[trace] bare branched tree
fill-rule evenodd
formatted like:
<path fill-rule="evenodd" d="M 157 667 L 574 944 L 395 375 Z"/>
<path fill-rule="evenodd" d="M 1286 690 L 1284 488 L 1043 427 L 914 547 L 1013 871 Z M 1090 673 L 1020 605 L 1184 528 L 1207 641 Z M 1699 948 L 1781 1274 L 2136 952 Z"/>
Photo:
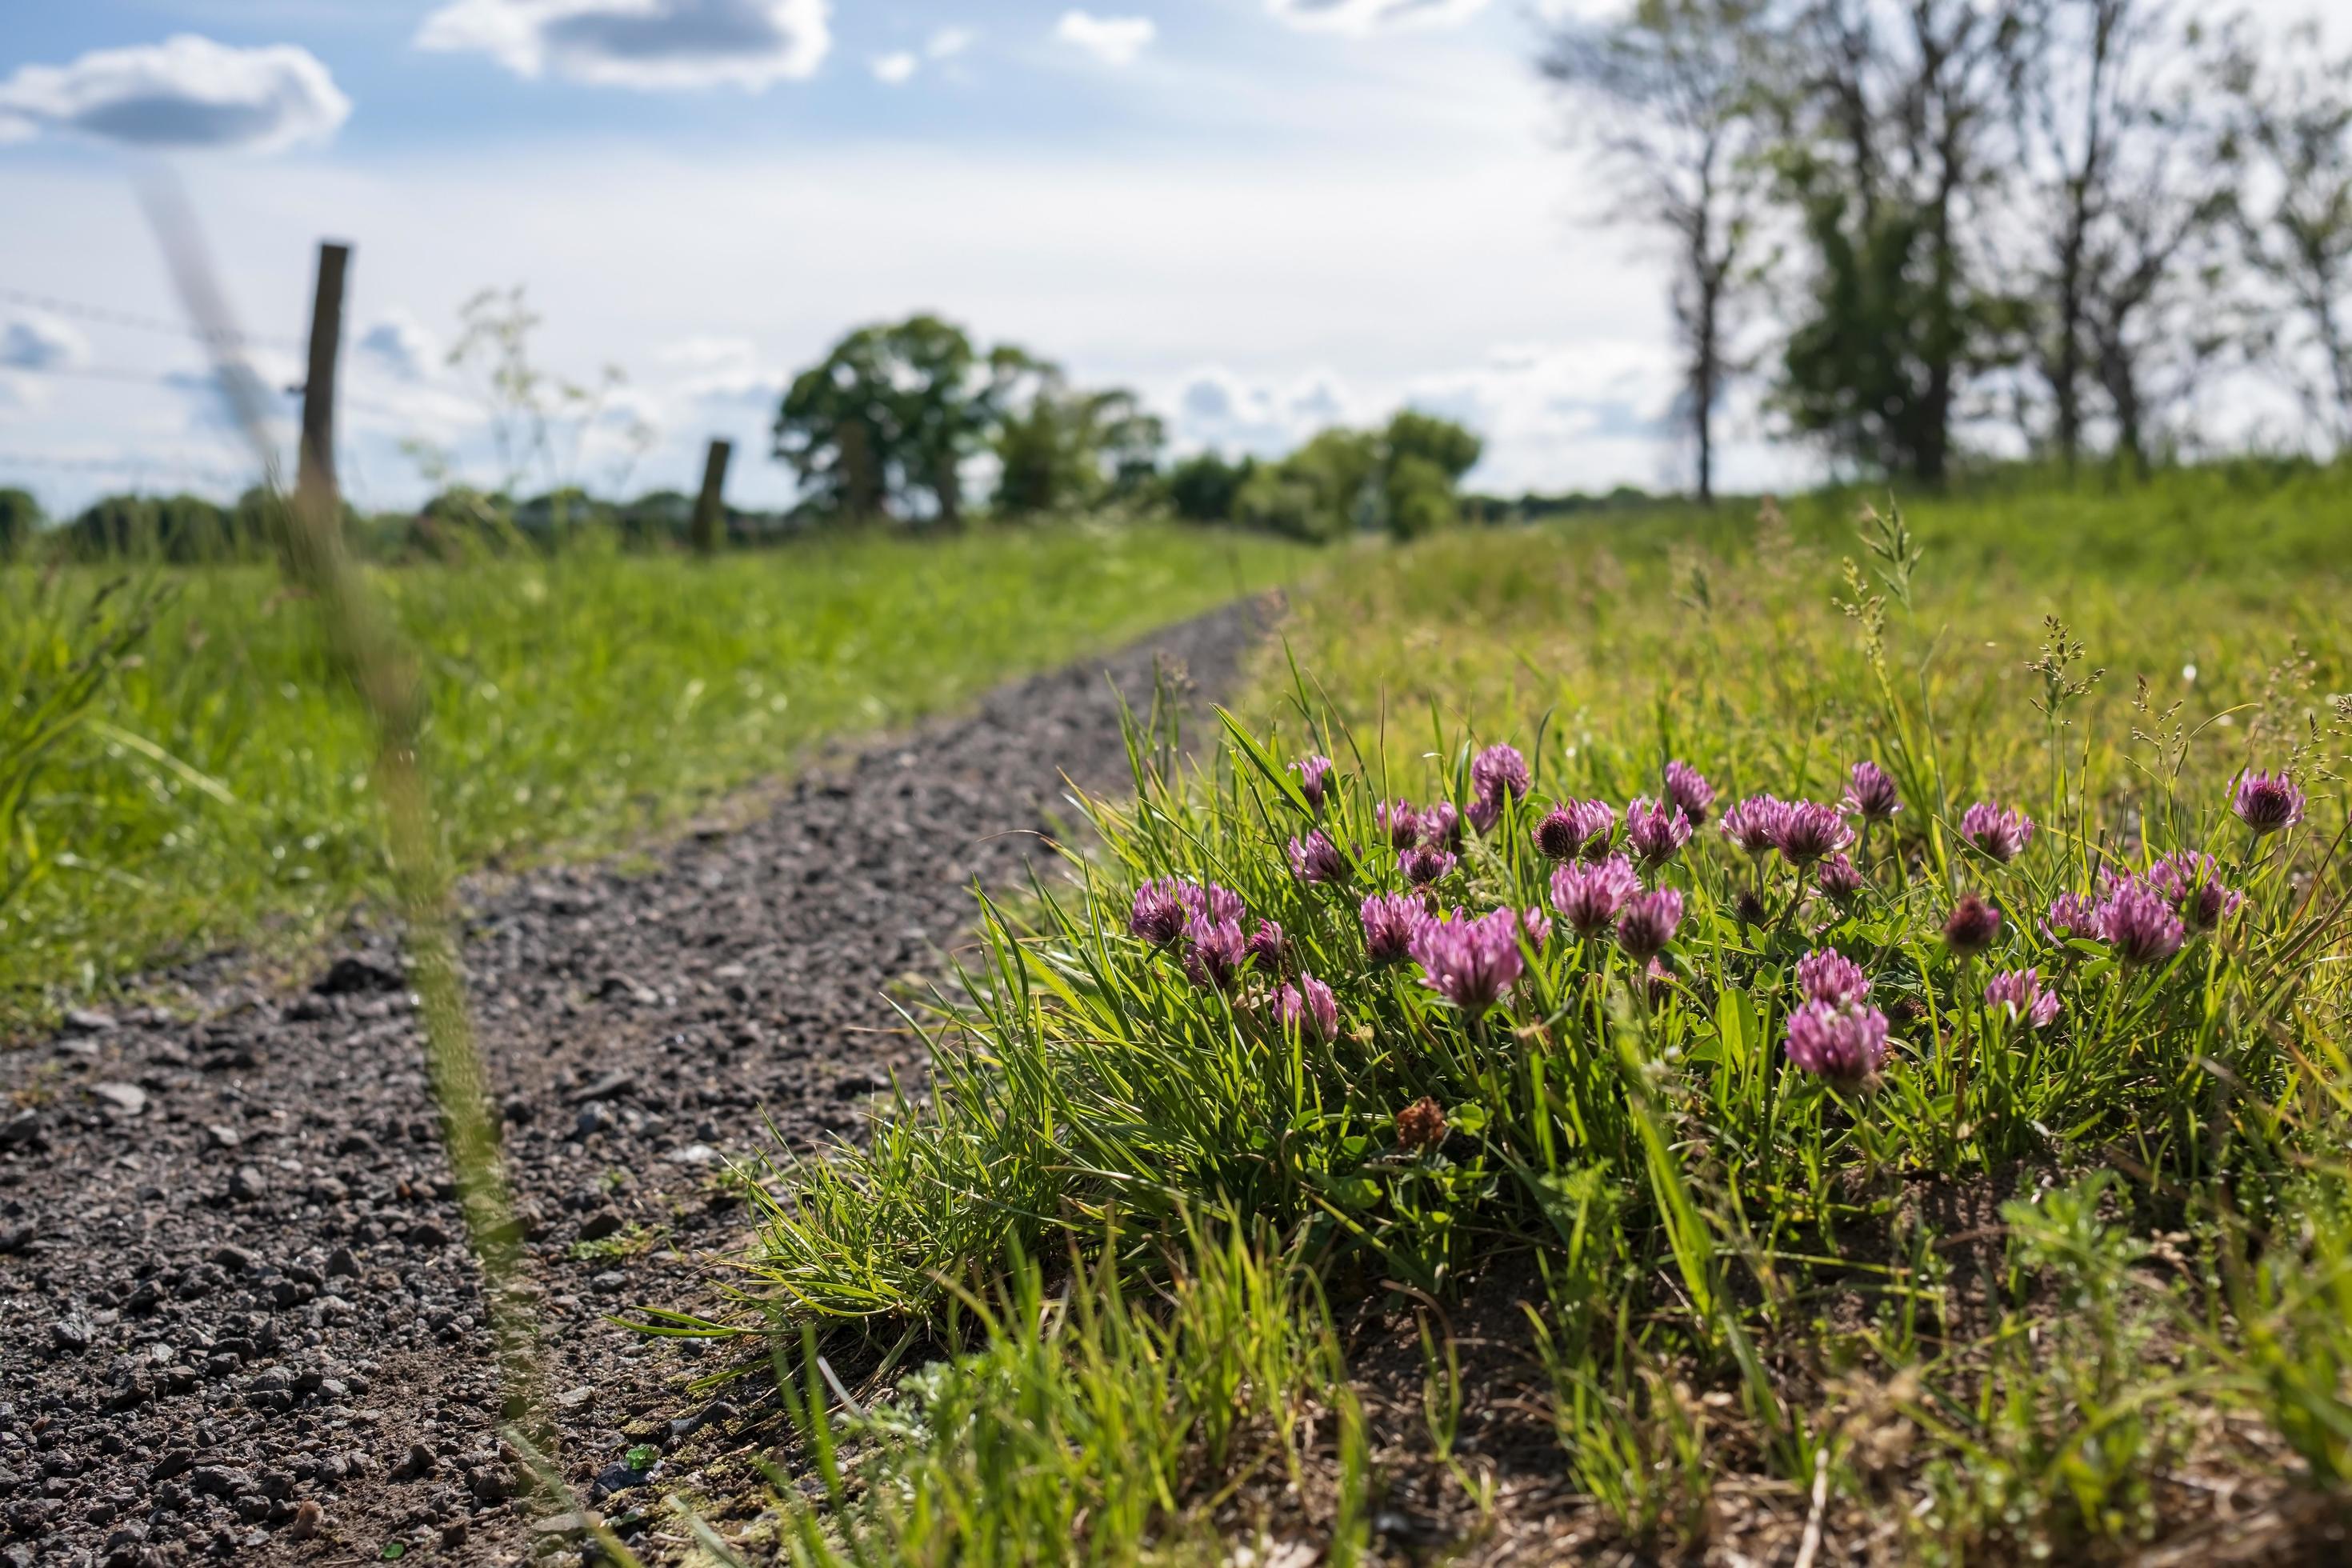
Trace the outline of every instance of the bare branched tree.
<path fill-rule="evenodd" d="M 1769 192 L 1766 164 L 1772 136 L 1762 97 L 1771 78 L 1761 19 L 1767 0 L 1636 0 L 1621 18 L 1606 25 L 1564 24 L 1553 33 L 1539 65 L 1544 75 L 1579 106 L 1575 138 L 1592 152 L 1623 199 L 1613 216 L 1665 231 L 1675 267 L 1670 300 L 1681 363 L 1680 412 L 1696 446 L 1696 491 L 1702 500 L 1712 498 L 1716 462 L 1715 422 L 1727 385 L 1739 369 L 1734 348 L 1739 303 L 1751 275 Z"/>

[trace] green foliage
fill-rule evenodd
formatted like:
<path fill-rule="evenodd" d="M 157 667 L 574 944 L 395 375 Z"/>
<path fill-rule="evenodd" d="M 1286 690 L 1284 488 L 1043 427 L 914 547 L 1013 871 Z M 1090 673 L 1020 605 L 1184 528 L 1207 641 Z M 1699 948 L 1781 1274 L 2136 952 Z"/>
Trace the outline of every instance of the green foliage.
<path fill-rule="evenodd" d="M 121 493 L 93 501 L 61 531 L 60 542 L 71 556 L 83 561 L 131 560 L 190 564 L 253 558 L 267 549 L 272 537 L 258 514 L 241 506 L 234 512 L 203 498 L 182 493 L 160 498 Z"/>
<path fill-rule="evenodd" d="M 1455 525 L 1461 518 L 1451 476 L 1437 462 L 1417 454 L 1408 453 L 1391 458 L 1382 479 L 1382 513 L 1390 533 L 1401 541 L 1410 541 Z"/>
<path fill-rule="evenodd" d="M 879 518 L 893 499 L 921 506 L 940 527 L 959 525 L 964 510 L 960 465 L 984 444 L 1019 389 L 1051 369 L 1010 345 L 980 353 L 962 330 L 933 315 L 916 315 L 901 322 L 861 327 L 837 343 L 823 363 L 798 374 L 783 397 L 774 426 L 776 455 L 792 465 L 811 506 L 854 519 Z"/>
<path fill-rule="evenodd" d="M 1175 514 L 1188 521 L 1208 522 L 1229 521 L 1237 519 L 1239 492 L 1258 467 L 1248 456 L 1231 463 L 1216 451 L 1204 451 L 1175 462 L 1166 477 L 1166 488 Z"/>
<path fill-rule="evenodd" d="M 1483 442 L 1475 434 L 1453 421 L 1407 408 L 1393 416 L 1382 435 L 1385 456 L 1391 466 L 1408 459 L 1423 460 L 1442 475 L 1449 485 L 1459 481 L 1476 463 L 1483 451 Z"/>
<path fill-rule="evenodd" d="M 993 437 L 1000 472 L 995 505 L 1013 516 L 1079 511 L 1113 498 L 1137 498 L 1155 479 L 1158 450 L 1165 438 L 1161 421 L 1143 410 L 1134 394 L 1125 391 L 1072 392 L 1050 377 L 1024 407 L 1002 420 Z"/>
<path fill-rule="evenodd" d="M 787 769 L 828 737 L 908 722 L 955 705 L 1009 676 L 1055 664 L 1288 575 L 1298 557 L 1273 542 L 1207 542 L 1187 529 L 1140 527 L 1047 529 L 934 542 L 862 537 L 815 540 L 793 552 L 748 554 L 712 573 L 689 561 L 587 548 L 378 571 L 374 578 L 412 643 L 425 652 L 430 747 L 445 837 L 459 868 L 552 850 L 590 851 L 628 844 L 725 791 Z M 383 887 L 382 833 L 368 775 L 372 746 L 300 602 L 289 600 L 274 570 L 259 565 L 184 573 L 140 647 L 83 704 L 89 720 L 58 741 L 12 831 L 38 844 L 51 872 L 0 914 L 0 1019 L 10 1025 L 186 952 L 266 935 L 299 942 Z M 0 641 L 11 668 L 68 669 L 110 577 L 69 568 L 48 587 L 32 568 L 0 571 Z"/>
<path fill-rule="evenodd" d="M 36 532 L 47 525 L 46 514 L 36 498 L 23 489 L 0 489 L 0 560 L 4 560 L 29 543 Z"/>

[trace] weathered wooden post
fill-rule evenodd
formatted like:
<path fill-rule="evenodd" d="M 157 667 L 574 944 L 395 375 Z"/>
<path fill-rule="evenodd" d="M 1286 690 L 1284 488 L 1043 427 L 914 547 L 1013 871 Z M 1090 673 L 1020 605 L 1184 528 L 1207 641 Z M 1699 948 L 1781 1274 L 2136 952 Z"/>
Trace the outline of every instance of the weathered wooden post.
<path fill-rule="evenodd" d="M 322 242 L 320 247 L 302 404 L 296 498 L 298 506 L 323 509 L 309 513 L 315 518 L 333 519 L 337 514 L 339 501 L 334 454 L 334 409 L 345 279 L 351 247 L 344 243 Z"/>
<path fill-rule="evenodd" d="M 715 437 L 709 443 L 705 470 L 692 523 L 692 545 L 698 554 L 709 555 L 717 550 L 724 531 L 723 485 L 731 453 L 731 442 Z"/>

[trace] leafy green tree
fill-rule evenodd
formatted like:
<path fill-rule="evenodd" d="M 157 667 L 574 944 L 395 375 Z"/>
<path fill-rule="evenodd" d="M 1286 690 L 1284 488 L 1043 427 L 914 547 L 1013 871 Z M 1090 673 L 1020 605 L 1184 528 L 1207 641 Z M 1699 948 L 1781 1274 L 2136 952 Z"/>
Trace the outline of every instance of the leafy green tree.
<path fill-rule="evenodd" d="M 1239 484 L 1234 500 L 1233 520 L 1246 527 L 1313 542 L 1326 541 L 1337 535 L 1342 521 L 1324 505 L 1314 484 L 1296 475 L 1287 463 L 1258 465 Z"/>
<path fill-rule="evenodd" d="M 1390 462 L 1409 457 L 1425 459 L 1444 473 L 1449 485 L 1458 482 L 1476 463 L 1483 452 L 1483 441 L 1476 434 L 1453 420 L 1405 408 L 1392 417 L 1381 437 Z"/>
<path fill-rule="evenodd" d="M 856 519 L 883 515 L 893 499 L 928 498 L 929 512 L 942 527 L 958 527 L 963 516 L 961 464 L 984 447 L 1019 392 L 1052 369 L 1015 348 L 1003 345 L 981 354 L 961 329 L 929 314 L 859 329 L 838 342 L 823 363 L 798 375 L 783 397 L 774 426 L 776 455 L 793 467 L 809 498 L 819 509 Z"/>
<path fill-rule="evenodd" d="M 28 491 L 16 488 L 0 489 L 0 559 L 5 559 L 28 544 L 35 533 L 46 524 L 46 515 L 36 498 Z"/>
<path fill-rule="evenodd" d="M 1166 479 L 1171 502 L 1179 517 L 1196 521 L 1226 521 L 1235 520 L 1237 495 L 1256 467 L 1254 459 L 1246 457 L 1233 464 L 1214 451 L 1204 451 L 1175 463 Z"/>
<path fill-rule="evenodd" d="M 1000 421 L 992 439 L 1001 471 L 994 503 L 1013 514 L 1035 514 L 1082 510 L 1110 497 L 1132 498 L 1156 479 L 1158 455 L 1164 439 L 1163 424 L 1129 391 L 1071 392 L 1055 375 L 1046 375 L 1025 405 Z"/>
<path fill-rule="evenodd" d="M 1391 459 L 1382 480 L 1382 519 L 1391 536 L 1407 542 L 1456 525 L 1460 521 L 1460 509 L 1453 476 L 1435 460 L 1408 451 Z"/>

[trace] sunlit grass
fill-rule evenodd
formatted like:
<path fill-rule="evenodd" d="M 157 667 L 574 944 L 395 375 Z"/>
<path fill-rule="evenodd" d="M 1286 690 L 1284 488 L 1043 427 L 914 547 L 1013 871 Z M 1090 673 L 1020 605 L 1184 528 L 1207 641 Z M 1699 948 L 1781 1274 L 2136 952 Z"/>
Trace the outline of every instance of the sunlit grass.
<path fill-rule="evenodd" d="M 792 770 L 823 743 L 949 710 L 1009 677 L 1058 664 L 1286 578 L 1307 558 L 1299 548 L 1241 535 L 1123 524 L 976 532 L 952 539 L 850 538 L 698 562 L 583 548 L 558 555 L 373 572 L 426 667 L 429 754 L 446 845 L 461 868 L 545 853 L 602 851 L 681 818 L 726 791 Z M 0 909 L 0 1021 L 28 1016 L 163 961 L 224 943 L 303 937 L 383 886 L 382 827 L 370 792 L 367 729 L 331 679 L 315 617 L 266 565 L 170 572 L 165 607 L 75 730 L 48 757 L 17 825 L 26 886 Z M 110 574 L 78 569 L 53 584 L 19 567 L 0 572 L 0 670 L 18 668 L 26 650 L 56 639 Z"/>

